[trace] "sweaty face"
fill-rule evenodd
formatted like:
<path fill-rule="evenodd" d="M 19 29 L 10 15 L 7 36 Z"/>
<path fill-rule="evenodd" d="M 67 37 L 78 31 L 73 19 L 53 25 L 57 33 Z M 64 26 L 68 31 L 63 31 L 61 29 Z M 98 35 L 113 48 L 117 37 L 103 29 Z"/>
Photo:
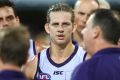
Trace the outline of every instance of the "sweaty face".
<path fill-rule="evenodd" d="M 1 7 L 0 10 L 0 29 L 3 28 L 10 26 L 12 27 L 17 26 L 19 25 L 19 21 L 18 17 L 16 17 L 14 13 L 12 8 L 10 7 L 4 6 L 6 7 Z"/>
<path fill-rule="evenodd" d="M 53 44 L 61 45 L 62 44 L 63 45 L 69 43 L 71 40 L 71 35 L 73 31 L 73 23 L 71 21 L 71 14 L 69 12 L 59 11 L 57 12 L 51 12 L 50 15 L 50 22 L 48 24 L 47 33 L 49 33 L 51 38 L 51 42 L 55 43 Z"/>
<path fill-rule="evenodd" d="M 76 29 L 80 34 L 81 31 L 85 26 L 87 20 L 91 13 L 92 12 L 97 9 L 98 9 L 98 4 L 93 0 L 87 0 L 85 1 L 78 1 L 80 2 L 76 3 L 75 10 L 75 21 L 77 25 L 77 29 Z"/>

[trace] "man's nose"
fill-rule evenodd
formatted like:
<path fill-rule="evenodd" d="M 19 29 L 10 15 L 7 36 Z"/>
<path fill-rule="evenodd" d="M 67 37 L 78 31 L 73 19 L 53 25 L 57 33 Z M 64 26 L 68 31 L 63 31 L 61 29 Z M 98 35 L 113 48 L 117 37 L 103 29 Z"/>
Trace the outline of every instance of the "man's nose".
<path fill-rule="evenodd" d="M 64 32 L 64 29 L 62 25 L 60 25 L 58 29 L 58 32 Z"/>

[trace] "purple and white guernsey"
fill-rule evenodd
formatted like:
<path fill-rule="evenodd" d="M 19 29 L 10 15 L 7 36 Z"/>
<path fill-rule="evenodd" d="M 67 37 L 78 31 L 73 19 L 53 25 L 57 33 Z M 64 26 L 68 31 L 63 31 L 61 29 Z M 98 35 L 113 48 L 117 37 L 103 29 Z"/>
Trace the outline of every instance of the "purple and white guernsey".
<path fill-rule="evenodd" d="M 38 56 L 38 65 L 36 73 L 34 79 L 37 80 L 69 80 L 71 79 L 71 75 L 76 66 L 82 62 L 83 62 L 83 59 L 85 52 L 83 49 L 83 48 L 76 46 L 75 47 L 74 51 L 68 59 L 62 63 L 58 64 L 53 61 L 50 57 L 49 48 L 46 49 L 42 51 L 41 52 Z"/>
<path fill-rule="evenodd" d="M 36 54 L 35 43 L 32 39 L 29 40 L 30 46 L 28 53 L 29 51 L 29 59 L 33 58 Z"/>

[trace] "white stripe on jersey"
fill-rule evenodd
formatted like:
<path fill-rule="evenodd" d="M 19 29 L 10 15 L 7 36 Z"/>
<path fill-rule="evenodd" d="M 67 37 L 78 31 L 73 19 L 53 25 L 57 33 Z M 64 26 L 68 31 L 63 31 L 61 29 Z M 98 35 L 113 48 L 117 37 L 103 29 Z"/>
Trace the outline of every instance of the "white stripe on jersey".
<path fill-rule="evenodd" d="M 30 45 L 29 52 L 28 50 L 29 56 L 28 60 L 29 59 L 32 59 L 35 55 L 36 54 L 34 50 L 35 50 L 34 47 L 34 43 L 32 39 L 29 40 Z"/>

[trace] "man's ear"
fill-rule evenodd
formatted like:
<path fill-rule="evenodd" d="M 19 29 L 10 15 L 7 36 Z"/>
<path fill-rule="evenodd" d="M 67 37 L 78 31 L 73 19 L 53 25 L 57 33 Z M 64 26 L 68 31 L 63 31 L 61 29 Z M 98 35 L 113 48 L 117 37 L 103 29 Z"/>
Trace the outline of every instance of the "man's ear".
<path fill-rule="evenodd" d="M 20 22 L 20 20 L 18 16 L 16 16 L 16 20 L 19 24 Z"/>
<path fill-rule="evenodd" d="M 49 28 L 49 24 L 47 22 L 44 27 L 46 32 L 49 34 L 50 33 Z"/>
<path fill-rule="evenodd" d="M 96 38 L 100 36 L 101 30 L 99 26 L 95 26 L 93 29 L 93 38 Z"/>

